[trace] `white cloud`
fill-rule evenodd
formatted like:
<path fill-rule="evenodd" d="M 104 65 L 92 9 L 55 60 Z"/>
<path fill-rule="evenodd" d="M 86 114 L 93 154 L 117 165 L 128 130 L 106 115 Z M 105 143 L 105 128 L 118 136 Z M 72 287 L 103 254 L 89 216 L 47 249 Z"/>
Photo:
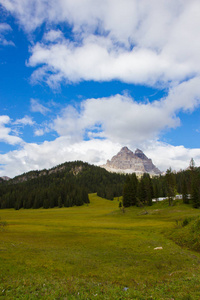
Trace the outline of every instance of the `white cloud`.
<path fill-rule="evenodd" d="M 11 177 L 32 170 L 47 168 L 49 168 L 61 163 L 68 161 L 80 160 L 89 162 L 93 164 L 101 164 L 105 162 L 107 158 L 111 158 L 115 153 L 115 151 L 120 149 L 120 144 L 114 144 L 108 141 L 93 140 L 89 141 L 83 141 L 79 143 L 73 143 L 66 137 L 60 137 L 55 140 L 51 142 L 45 141 L 43 144 L 39 145 L 31 143 L 24 145 L 23 149 L 19 150 L 12 151 L 2 155 L 0 153 L 0 165 L 3 164 L 5 165 L 0 168 L 0 176 L 6 174 Z"/>
<path fill-rule="evenodd" d="M 5 23 L 0 23 L 0 32 L 5 32 L 12 31 L 12 29 L 9 24 Z"/>
<path fill-rule="evenodd" d="M 154 164 L 160 168 L 160 170 L 165 171 L 170 167 L 174 170 L 178 171 L 182 169 L 182 170 L 188 168 L 192 157 L 195 161 L 196 166 L 200 166 L 200 149 L 196 148 L 197 149 L 193 149 L 185 148 L 183 145 L 179 146 L 174 146 L 164 143 L 156 141 L 154 141 L 148 145 L 145 152 L 149 158 L 150 157 L 153 160 Z"/>
<path fill-rule="evenodd" d="M 43 122 L 43 123 L 37 126 L 37 128 L 35 128 L 34 133 L 35 136 L 42 136 L 46 133 L 48 133 L 52 131 L 52 127 L 51 123 L 47 122 Z"/>
<path fill-rule="evenodd" d="M 6 39 L 5 36 L 5 35 L 11 31 L 12 31 L 12 29 L 9 24 L 5 23 L 0 23 L 0 44 L 4 46 L 14 46 L 14 43 L 11 41 Z"/>
<path fill-rule="evenodd" d="M 186 168 L 189 164 L 191 158 L 193 157 L 198 166 L 200 163 L 200 149 L 188 149 L 183 146 L 179 146 L 175 147 L 158 141 L 158 136 L 161 131 L 167 128 L 175 127 L 179 125 L 179 119 L 176 118 L 176 112 L 180 110 L 192 110 L 198 105 L 199 85 L 197 79 L 192 79 L 171 89 L 168 96 L 160 101 L 155 101 L 152 103 L 138 103 L 128 96 L 117 95 L 109 98 L 89 99 L 82 102 L 80 107 L 67 106 L 52 122 L 36 130 L 35 135 L 40 135 L 44 134 L 46 130 L 55 130 L 61 136 L 50 142 L 45 141 L 41 144 L 27 143 L 22 144 L 22 140 L 15 136 L 10 135 L 11 129 L 6 127 L 11 122 L 9 116 L 0 116 L 0 136 L 1 140 L 12 144 L 21 143 L 21 150 L 10 151 L 6 154 L 0 155 L 0 163 L 2 166 L 0 172 L 0 176 L 6 175 L 11 177 L 34 169 L 38 169 L 49 168 L 66 161 L 81 160 L 100 165 L 104 163 L 119 151 L 122 146 L 126 145 L 130 147 L 133 151 L 137 148 L 141 148 L 153 161 L 155 165 L 163 171 L 170 167 L 177 170 Z M 19 123 L 31 123 L 31 120 L 25 117 L 16 121 Z M 191 94 L 190 102 L 186 101 Z M 90 140 L 84 141 L 84 136 Z M 173 99 L 177 99 L 176 103 Z"/>
<path fill-rule="evenodd" d="M 26 0 L 0 0 L 0 4 L 7 10 L 9 11 L 18 18 L 20 23 L 24 28 L 26 31 L 30 31 L 35 29 L 36 27 L 40 25 L 46 20 L 45 13 L 48 9 L 48 1 L 44 0 L 40 1 L 41 0 L 31 0 L 27 2 Z"/>
<path fill-rule="evenodd" d="M 198 53 L 199 57 L 188 54 L 188 58 L 184 60 L 180 60 L 180 55 L 173 57 L 164 51 L 160 53 L 148 48 L 134 47 L 131 51 L 119 46 L 117 48 L 114 42 L 107 37 L 99 37 L 91 35 L 84 39 L 83 43 L 77 46 L 76 42 L 74 42 L 64 39 L 60 42 L 51 44 L 37 43 L 32 49 L 32 54 L 27 65 L 34 67 L 40 66 L 32 75 L 33 81 L 46 81 L 50 86 L 58 84 L 63 81 L 72 82 L 78 82 L 82 80 L 109 81 L 116 79 L 130 83 L 154 85 L 160 83 L 167 85 L 169 81 L 181 81 L 188 77 L 196 74 L 200 75 L 200 52 Z"/>
<path fill-rule="evenodd" d="M 45 132 L 44 129 L 40 128 L 41 129 L 36 129 L 34 132 L 35 136 L 43 136 Z"/>
<path fill-rule="evenodd" d="M 0 118 L 0 125 L 2 126 L 3 124 L 7 124 L 11 121 L 10 120 L 9 116 L 5 115 L 1 115 Z"/>
<path fill-rule="evenodd" d="M 103 163 L 118 151 L 121 146 L 128 145 L 132 149 L 141 147 L 160 169 L 164 170 L 170 166 L 177 169 L 187 167 L 191 157 L 200 165 L 199 149 L 187 149 L 182 146 L 176 147 L 158 142 L 158 138 L 161 132 L 167 128 L 175 128 L 181 124 L 177 116 L 178 111 L 191 111 L 199 106 L 200 92 L 200 41 L 199 37 L 200 19 L 200 0 L 159 0 L 57 0 L 0 0 L 2 6 L 17 17 L 18 21 L 25 31 L 31 33 L 42 24 L 46 22 L 45 32 L 43 38 L 32 46 L 28 65 L 35 68 L 32 77 L 33 82 L 45 81 L 51 88 L 58 88 L 60 83 L 78 82 L 82 80 L 109 81 L 116 79 L 124 82 L 156 86 L 160 85 L 168 89 L 168 94 L 165 99 L 151 103 L 139 103 L 127 96 L 116 95 L 108 98 L 88 99 L 81 103 L 80 107 L 67 106 L 51 123 L 35 130 L 36 137 L 42 135 L 48 130 L 55 130 L 61 136 L 52 142 L 45 142 L 41 145 L 31 144 L 25 144 L 21 150 L 11 152 L 0 156 L 0 163 L 5 162 L 6 166 L 1 175 L 11 175 L 34 169 L 49 167 L 67 160 L 81 159 L 94 163 Z M 0 119 L 0 139 L 10 143 L 18 143 L 22 140 L 11 134 L 11 129 L 7 127 L 11 119 L 7 116 Z M 39 112 L 44 115 L 51 111 L 35 99 L 31 99 L 31 112 Z M 72 37 L 69 41 L 65 36 L 65 32 L 55 29 L 58 23 L 65 23 L 72 27 Z M 2 28 L 2 32 L 11 31 L 5 23 Z M 85 136 L 90 141 L 82 141 Z M 26 122 L 21 118 L 21 123 Z"/>
<path fill-rule="evenodd" d="M 31 126 L 35 124 L 35 123 L 32 119 L 31 117 L 27 116 L 23 117 L 22 119 L 18 119 L 14 122 L 13 123 L 13 124 L 20 125 L 24 126 L 27 125 Z"/>
<path fill-rule="evenodd" d="M 68 106 L 62 111 L 61 116 L 57 116 L 57 117 L 53 122 L 51 126 L 53 130 L 54 130 L 61 136 L 66 136 L 74 141 L 78 141 L 82 140 L 84 131 L 84 125 L 80 116 L 78 112 L 74 107 L 70 106 Z"/>
<path fill-rule="evenodd" d="M 35 99 L 31 99 L 31 111 L 34 112 L 38 112 L 44 115 L 48 113 L 50 110 L 50 109 L 46 107 L 39 103 L 39 100 Z"/>
<path fill-rule="evenodd" d="M 11 121 L 9 117 L 5 115 L 1 115 L 0 118 L 0 142 L 4 142 L 11 145 L 14 145 L 23 143 L 23 140 L 17 136 L 16 135 L 12 135 L 11 132 L 12 132 L 11 128 L 5 126 L 10 123 L 11 123 Z"/>
<path fill-rule="evenodd" d="M 150 1 L 146 0 L 70 0 L 56 0 L 28 0 L 0 0 L 0 3 L 9 11 L 17 17 L 21 25 L 28 31 L 32 31 L 44 22 L 50 23 L 68 22 L 73 28 L 74 32 L 85 33 L 94 33 L 98 27 L 100 33 L 106 31 L 111 36 L 118 40 L 128 43 L 139 43 L 150 46 L 163 45 L 168 38 L 167 34 L 170 30 L 177 23 L 184 18 L 185 14 L 190 14 L 193 7 L 197 16 L 198 14 L 198 0 L 193 0 L 187 1 L 183 0 L 179 1 L 167 0 L 169 1 L 162 0 L 158 1 L 154 0 Z"/>
<path fill-rule="evenodd" d="M 117 79 L 127 82 L 155 85 L 161 82 L 168 86 L 168 81 L 181 81 L 191 76 L 200 75 L 200 45 L 198 28 L 200 27 L 200 4 L 198 0 L 180 1 L 169 0 L 153 1 L 143 0 L 73 0 L 60 0 L 56 1 L 36 0 L 25 1 L 13 0 L 1 0 L 2 5 L 17 17 L 21 25 L 30 32 L 45 22 L 49 31 L 45 33 L 43 41 L 32 47 L 32 55 L 29 61 L 30 66 L 39 67 L 32 77 L 36 80 L 44 80 L 52 87 L 57 87 L 58 83 L 62 81 L 99 80 L 107 80 Z M 74 36 L 74 41 L 69 41 L 64 38 L 60 30 L 50 29 L 53 25 L 65 22 L 71 25 Z M 52 40 L 53 44 L 49 44 Z"/>
<path fill-rule="evenodd" d="M 167 97 L 158 101 L 143 103 L 139 103 L 128 96 L 116 95 L 108 98 L 88 99 L 82 102 L 80 107 L 67 106 L 57 118 L 52 123 L 51 127 L 61 136 L 73 137 L 74 141 L 81 141 L 85 137 L 90 139 L 95 137 L 106 138 L 113 142 L 118 142 L 122 144 L 132 144 L 133 140 L 136 145 L 147 140 L 157 139 L 162 131 L 171 128 L 175 128 L 180 125 L 180 120 L 176 116 L 179 111 L 191 111 L 200 105 L 200 78 L 194 78 L 170 89 Z"/>
<path fill-rule="evenodd" d="M 21 150 L 12 151 L 2 155 L 0 153 L 0 165 L 2 164 L 0 171 L 0 177 L 5 175 L 13 177 L 24 172 L 46 168 L 50 168 L 66 161 L 82 160 L 96 165 L 101 165 L 105 163 L 107 159 L 110 159 L 119 151 L 123 144 L 115 143 L 108 140 L 99 140 L 95 139 L 88 141 L 82 141 L 74 143 L 67 137 L 60 137 L 55 140 L 50 142 L 45 142 L 39 145 L 31 143 L 29 144 L 25 144 Z M 144 143 L 140 145 L 142 149 L 148 157 L 152 158 L 153 162 L 160 170 L 164 171 L 171 166 L 173 170 L 178 170 L 187 168 L 191 158 L 194 158 L 196 165 L 200 166 L 200 149 L 188 149 L 181 146 L 176 147 L 171 145 L 158 142 L 155 139 L 145 144 Z M 128 145 L 133 152 L 137 146 L 132 144 L 133 145 Z"/>
<path fill-rule="evenodd" d="M 63 39 L 63 33 L 59 30 L 51 30 L 47 32 L 44 35 L 43 39 L 48 42 L 54 42 L 59 41 Z"/>

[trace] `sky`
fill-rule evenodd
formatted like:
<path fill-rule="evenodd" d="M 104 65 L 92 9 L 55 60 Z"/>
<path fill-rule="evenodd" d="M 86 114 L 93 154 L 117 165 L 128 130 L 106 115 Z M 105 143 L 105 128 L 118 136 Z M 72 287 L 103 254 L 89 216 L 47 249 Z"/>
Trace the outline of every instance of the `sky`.
<path fill-rule="evenodd" d="M 200 23 L 200 0 L 194 0 L 66 0 L 0 0 L 0 176 L 12 177 L 33 170 L 47 169 L 67 161 L 81 160 L 97 165 L 102 165 L 126 145 L 133 151 L 137 148 L 141 149 L 162 172 L 166 171 L 169 167 L 177 171 L 188 167 L 192 157 L 197 167 L 200 165 L 200 37 L 199 33 Z"/>

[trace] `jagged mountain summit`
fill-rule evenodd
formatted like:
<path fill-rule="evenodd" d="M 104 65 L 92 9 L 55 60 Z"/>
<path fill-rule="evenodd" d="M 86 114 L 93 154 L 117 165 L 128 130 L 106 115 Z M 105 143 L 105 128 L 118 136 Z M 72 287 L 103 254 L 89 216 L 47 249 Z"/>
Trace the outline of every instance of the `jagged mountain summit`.
<path fill-rule="evenodd" d="M 133 153 L 128 147 L 123 147 L 117 155 L 113 156 L 111 160 L 107 160 L 107 164 L 101 166 L 107 170 L 107 171 L 121 173 L 135 173 L 138 175 L 145 173 L 148 173 L 152 175 L 157 175 L 161 174 L 161 172 L 152 162 L 152 160 L 147 157 L 140 149 L 136 149 L 135 153 Z"/>

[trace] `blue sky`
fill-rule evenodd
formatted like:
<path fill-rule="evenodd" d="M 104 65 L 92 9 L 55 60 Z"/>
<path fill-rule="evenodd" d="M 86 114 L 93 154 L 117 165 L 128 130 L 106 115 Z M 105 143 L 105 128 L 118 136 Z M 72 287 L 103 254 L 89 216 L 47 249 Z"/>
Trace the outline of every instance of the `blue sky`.
<path fill-rule="evenodd" d="M 170 167 L 177 170 L 186 168 L 193 156 L 196 165 L 200 165 L 200 121 L 200 39 L 198 29 L 200 25 L 200 4 L 198 0 L 184 1 L 175 1 L 119 0 L 60 0 L 56 1 L 50 0 L 0 0 L 0 176 L 14 176 L 30 170 L 48 168 L 64 162 L 78 159 L 99 165 L 104 163 L 126 145 L 132 150 L 139 148 L 163 171 Z"/>

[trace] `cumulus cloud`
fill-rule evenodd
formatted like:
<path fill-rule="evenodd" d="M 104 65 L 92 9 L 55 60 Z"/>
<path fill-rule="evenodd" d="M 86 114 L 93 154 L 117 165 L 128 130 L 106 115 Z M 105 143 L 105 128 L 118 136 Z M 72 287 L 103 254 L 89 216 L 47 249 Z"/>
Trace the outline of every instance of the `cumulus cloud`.
<path fill-rule="evenodd" d="M 35 99 L 31 99 L 31 111 L 34 112 L 38 112 L 44 115 L 48 113 L 50 110 L 50 109 L 46 107 L 39 103 L 39 100 Z"/>
<path fill-rule="evenodd" d="M 158 141 L 153 141 L 148 144 L 148 145 L 145 151 L 148 157 L 151 157 L 154 163 L 158 166 L 159 166 L 160 170 L 165 171 L 170 167 L 174 170 L 178 171 L 182 169 L 182 170 L 187 168 L 189 166 L 191 158 L 193 158 L 197 166 L 199 166 L 200 164 L 200 149 L 196 148 L 192 149 L 186 148 L 183 145 L 179 146 L 173 146 L 169 144 L 160 142 Z"/>
<path fill-rule="evenodd" d="M 62 22 L 66 22 L 71 25 L 74 32 L 81 34 L 93 33 L 98 29 L 99 34 L 106 33 L 113 38 L 126 44 L 138 44 L 159 49 L 169 40 L 169 33 L 172 34 L 172 28 L 179 27 L 179 23 L 187 21 L 192 26 L 190 20 L 195 16 L 195 22 L 199 22 L 199 4 L 198 0 L 184 1 L 163 0 L 159 1 L 154 0 L 150 1 L 146 0 L 75 0 L 57 0 L 55 4 L 55 0 L 29 0 L 28 2 L 24 0 L 0 0 L 2 6 L 17 17 L 20 24 L 27 31 L 33 31 L 43 23 L 52 24 L 57 24 Z M 181 32 L 184 29 L 180 28 Z M 198 30 L 198 27 L 194 29 Z"/>
<path fill-rule="evenodd" d="M 126 82 L 153 85 L 163 84 L 168 87 L 170 82 L 176 81 L 180 82 L 191 77 L 200 76 L 200 43 L 198 37 L 200 5 L 198 0 L 184 1 L 167 1 L 127 0 L 97 0 L 93 1 L 89 0 L 60 0 L 56 1 L 36 0 L 25 1 L 13 0 L 0 0 L 2 6 L 16 16 L 20 24 L 26 31 L 31 32 L 45 22 L 47 30 L 41 42 L 37 42 L 31 49 L 31 56 L 27 65 L 38 68 L 33 72 L 32 78 L 33 82 L 44 81 L 52 88 L 57 88 L 61 82 L 78 82 L 82 80 L 110 81 L 114 79 Z M 73 33 L 70 40 L 66 39 L 60 29 L 56 30 L 55 25 L 64 22 L 69 25 Z"/>
<path fill-rule="evenodd" d="M 95 139 L 87 141 L 83 141 L 72 143 L 68 137 L 60 137 L 55 140 L 50 142 L 45 141 L 45 142 L 39 145 L 33 143 L 25 144 L 21 150 L 12 151 L 2 155 L 0 153 L 0 165 L 2 164 L 0 171 L 0 176 L 6 175 L 11 177 L 33 170 L 37 170 L 45 168 L 50 168 L 66 161 L 70 161 L 79 160 L 86 161 L 92 164 L 99 165 L 103 164 L 120 150 L 123 144 L 115 143 L 108 140 L 99 140 Z M 173 170 L 178 170 L 188 168 L 191 157 L 192 159 L 193 157 L 197 165 L 200 165 L 200 149 L 188 149 L 182 146 L 177 146 L 177 147 L 162 143 L 154 140 L 144 144 L 142 149 L 148 157 L 152 158 L 153 162 L 160 170 L 164 171 L 171 166 Z M 133 144 L 128 146 L 134 151 L 137 147 Z"/>
<path fill-rule="evenodd" d="M 45 132 L 44 129 L 40 128 L 38 130 L 37 128 L 34 132 L 35 136 L 43 136 Z"/>
<path fill-rule="evenodd" d="M 14 46 L 14 43 L 11 41 L 6 39 L 8 38 L 4 37 L 6 36 L 6 34 L 10 32 L 11 30 L 12 32 L 12 29 L 9 24 L 5 23 L 0 23 L 0 45 L 7 46 Z"/>
<path fill-rule="evenodd" d="M 0 169 L 0 176 L 4 176 L 2 175 L 5 174 L 12 177 L 18 174 L 32 170 L 42 169 L 45 168 L 49 168 L 61 163 L 68 161 L 80 160 L 89 162 L 92 164 L 103 164 L 106 160 L 114 155 L 116 151 L 120 149 L 120 144 L 114 144 L 109 141 L 92 140 L 90 141 L 82 141 L 78 143 L 73 143 L 66 137 L 60 137 L 55 140 L 50 142 L 45 141 L 45 142 L 39 145 L 33 143 L 25 144 L 23 148 L 19 150 L 12 151 L 2 155 L 0 153 L 0 165 L 3 164 L 5 165 Z"/>
<path fill-rule="evenodd" d="M 57 42 L 63 39 L 63 33 L 59 30 L 51 30 L 45 33 L 43 39 L 45 40 L 43 41 L 50 42 Z"/>
<path fill-rule="evenodd" d="M 12 145 L 20 144 L 24 141 L 22 139 L 15 135 L 12 135 L 11 132 L 12 132 L 11 128 L 5 126 L 10 123 L 11 123 L 9 116 L 3 115 L 1 115 L 0 118 L 0 141 Z"/>
<path fill-rule="evenodd" d="M 120 150 L 122 146 L 127 145 L 133 150 L 140 147 L 148 156 L 152 158 L 154 163 L 163 171 L 170 167 L 177 170 L 186 168 L 189 164 L 191 158 L 193 157 L 198 165 L 200 162 L 200 149 L 188 149 L 183 146 L 179 146 L 175 147 L 159 141 L 159 136 L 161 131 L 167 128 L 174 128 L 180 125 L 180 120 L 175 116 L 180 110 L 191 111 L 199 105 L 200 91 L 200 79 L 194 78 L 173 87 L 169 91 L 168 96 L 159 101 L 143 103 L 139 103 L 129 96 L 123 95 L 117 95 L 106 98 L 89 99 L 85 100 L 78 107 L 68 106 L 62 110 L 60 114 L 53 120 L 49 123 L 35 131 L 35 135 L 39 136 L 43 135 L 46 131 L 53 130 L 57 132 L 59 137 L 50 142 L 44 142 L 39 145 L 33 143 L 25 144 L 22 149 L 10 152 L 0 157 L 0 163 L 6 163 L 0 174 L 12 176 L 33 169 L 49 168 L 65 161 L 78 160 L 87 161 L 94 164 L 103 164 Z M 11 121 L 8 116 L 3 116 L 1 120 L 1 124 L 7 124 Z M 15 164 L 20 167 L 14 168 Z"/>
<path fill-rule="evenodd" d="M 43 122 L 42 124 L 38 124 L 34 131 L 34 135 L 37 136 L 42 136 L 46 133 L 48 133 L 52 131 L 52 127 L 51 123 L 47 122 Z"/>
<path fill-rule="evenodd" d="M 14 122 L 13 123 L 13 124 L 25 126 L 27 125 L 31 126 L 35 124 L 35 123 L 32 119 L 31 117 L 27 116 L 24 117 L 20 119 L 18 119 Z"/>
<path fill-rule="evenodd" d="M 191 111 L 200 105 L 200 78 L 194 78 L 170 89 L 167 97 L 157 101 L 144 103 L 140 103 L 128 96 L 118 95 L 106 98 L 88 99 L 82 102 L 80 106 L 76 108 L 68 105 L 62 112 L 52 123 L 51 127 L 61 136 L 73 137 L 74 140 L 79 141 L 85 138 L 91 139 L 94 138 L 103 138 L 108 139 L 113 142 L 118 142 L 124 144 L 132 144 L 132 140 L 136 144 L 142 143 L 146 140 L 157 139 L 162 131 L 171 128 L 176 128 L 181 123 L 178 117 L 176 116 L 179 111 Z"/>
<path fill-rule="evenodd" d="M 141 48 L 137 46 L 130 50 L 128 50 L 121 46 L 116 47 L 115 43 L 108 37 L 102 37 L 90 35 L 79 45 L 75 42 L 64 39 L 60 42 L 49 44 L 43 43 L 37 43 L 31 50 L 32 54 L 29 60 L 28 65 L 32 67 L 40 67 L 32 73 L 32 81 L 46 81 L 50 86 L 58 84 L 62 82 L 78 82 L 82 80 L 109 81 L 115 79 L 130 83 L 151 85 L 164 84 L 168 86 L 170 80 L 179 82 L 189 77 L 193 77 L 200 74 L 200 56 L 199 52 L 195 55 L 190 51 L 189 55 L 181 60 L 178 51 L 176 56 L 169 54 L 164 48 L 162 52 L 158 52 L 149 48 Z M 183 49 L 179 48 L 180 53 Z"/>
<path fill-rule="evenodd" d="M 39 136 L 44 134 L 47 129 L 55 130 L 60 136 L 53 141 L 48 142 L 46 141 L 41 144 L 29 143 L 25 143 L 21 144 L 21 149 L 9 152 L 0 156 L 0 164 L 4 164 L 0 170 L 0 176 L 6 175 L 11 177 L 34 169 L 38 169 L 49 168 L 66 161 L 81 160 L 100 165 L 104 163 L 119 151 L 122 146 L 126 145 L 134 151 L 137 148 L 141 148 L 153 160 L 154 164 L 163 171 L 170 167 L 177 170 L 186 168 L 189 164 L 191 158 L 193 157 L 198 166 L 200 163 L 200 149 L 188 149 L 183 146 L 179 146 L 175 147 L 165 143 L 160 142 L 158 138 L 161 131 L 167 128 L 173 128 L 180 125 L 180 121 L 176 116 L 176 112 L 183 110 L 192 110 L 199 105 L 199 81 L 195 78 L 174 87 L 170 89 L 168 96 L 160 101 L 141 103 L 137 102 L 129 96 L 121 95 L 117 95 L 106 98 L 88 99 L 83 101 L 79 107 L 67 106 L 54 120 L 35 131 L 35 135 Z M 10 124 L 11 120 L 8 116 L 0 116 L 0 137 L 2 141 L 13 144 L 23 142 L 20 138 L 10 135 L 11 129 L 5 126 Z M 33 121 L 27 116 L 14 122 L 17 124 L 32 124 Z M 192 95 L 189 102 L 187 99 Z"/>
<path fill-rule="evenodd" d="M 166 1 L 128 0 L 105 0 L 101 1 L 81 0 L 54 1 L 50 0 L 35 1 L 1 0 L 2 5 L 17 17 L 20 23 L 27 32 L 32 31 L 45 22 L 50 30 L 45 33 L 43 40 L 32 47 L 29 65 L 38 68 L 33 75 L 33 81 L 44 80 L 52 87 L 56 87 L 60 81 L 77 82 L 81 80 L 108 80 L 117 79 L 126 82 L 154 85 L 161 82 L 167 85 L 169 81 L 181 81 L 192 76 L 200 75 L 200 44 L 198 36 L 200 5 L 198 0 L 184 1 Z M 66 40 L 60 30 L 51 29 L 51 25 L 65 22 L 71 26 L 74 35 L 72 41 Z"/>
<path fill-rule="evenodd" d="M 198 166 L 200 163 L 200 149 L 188 149 L 183 146 L 174 146 L 158 141 L 158 134 L 164 129 L 179 126 L 180 121 L 176 116 L 176 112 L 180 110 L 193 110 L 199 103 L 199 81 L 195 78 L 174 87 L 170 89 L 168 96 L 160 101 L 155 101 L 151 103 L 138 103 L 128 96 L 118 95 L 109 98 L 89 99 L 82 102 L 80 107 L 76 108 L 68 105 L 47 127 L 57 131 L 60 136 L 53 141 L 49 142 L 46 141 L 39 145 L 32 143 L 28 144 L 24 144 L 21 150 L 16 150 L 0 156 L 0 164 L 4 162 L 5 166 L 1 168 L 0 175 L 5 175 L 13 176 L 34 169 L 38 169 L 49 168 L 66 161 L 81 160 L 94 164 L 100 165 L 104 163 L 119 151 L 122 146 L 126 145 L 134 151 L 137 148 L 141 148 L 148 157 L 152 158 L 154 164 L 163 171 L 170 167 L 176 170 L 184 169 L 188 167 L 191 158 L 193 158 Z M 2 119 L 3 123 L 9 122 L 9 118 L 7 116 Z M 35 135 L 42 135 L 44 132 L 41 128 Z M 188 101 L 191 94 L 192 98 Z M 175 103 L 174 99 L 178 99 Z M 82 140 L 85 138 L 89 140 Z"/>
<path fill-rule="evenodd" d="M 159 137 L 164 129 L 178 127 L 181 123 L 176 114 L 181 111 L 192 111 L 199 106 L 200 92 L 200 41 L 199 37 L 200 17 L 200 5 L 199 0 L 182 0 L 178 1 L 154 0 L 57 0 L 28 0 L 0 0 L 1 6 L 13 14 L 27 33 L 34 33 L 35 29 L 44 24 L 44 34 L 40 41 L 31 44 L 27 66 L 33 67 L 32 81 L 36 83 L 44 81 L 52 88 L 58 88 L 61 83 L 67 84 L 82 81 L 110 81 L 114 79 L 129 83 L 141 84 L 165 88 L 168 93 L 165 98 L 153 102 L 141 103 L 127 96 L 117 95 L 106 98 L 88 99 L 82 102 L 79 107 L 67 105 L 58 116 L 48 124 L 35 130 L 35 135 L 40 136 L 50 130 L 56 131 L 60 137 L 51 142 L 45 142 L 41 145 L 31 144 L 24 144 L 21 150 L 10 152 L 0 157 L 0 163 L 6 163 L 2 175 L 16 176 L 15 169 L 20 173 L 33 169 L 47 168 L 67 160 L 81 159 L 96 164 L 103 163 L 118 151 L 121 146 L 127 145 L 132 149 L 141 147 L 146 153 L 161 170 L 165 170 L 170 166 L 177 169 L 187 167 L 192 156 L 200 164 L 200 149 L 187 149 L 182 146 L 176 147 L 159 142 Z M 11 134 L 11 129 L 7 126 L 11 120 L 5 115 L 0 122 L 0 139 L 12 143 L 18 143 L 22 140 Z M 31 111 L 46 115 L 50 110 L 35 99 L 31 99 Z M 65 30 L 58 29 L 57 25 L 63 23 L 70 28 L 70 39 L 66 38 Z M 26 123 L 31 125 L 31 120 L 19 119 L 18 124 Z M 3 32 L 12 30 L 5 23 Z"/>

